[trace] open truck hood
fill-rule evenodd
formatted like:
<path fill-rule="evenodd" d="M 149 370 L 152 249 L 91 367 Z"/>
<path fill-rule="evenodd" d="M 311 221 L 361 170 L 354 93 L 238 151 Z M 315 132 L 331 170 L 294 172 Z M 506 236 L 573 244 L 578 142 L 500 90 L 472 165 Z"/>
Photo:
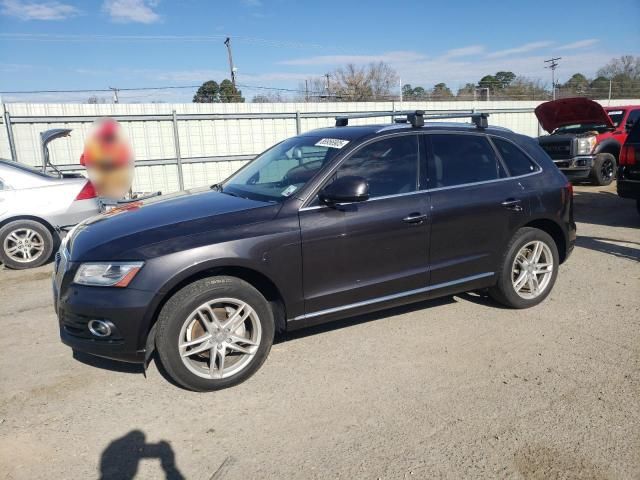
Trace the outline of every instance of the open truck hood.
<path fill-rule="evenodd" d="M 541 125 L 547 132 L 551 133 L 558 128 L 566 125 L 585 124 L 604 124 L 614 129 L 614 125 L 604 108 L 598 103 L 586 98 L 568 98 L 551 101 L 540 104 L 535 110 L 535 114 Z"/>

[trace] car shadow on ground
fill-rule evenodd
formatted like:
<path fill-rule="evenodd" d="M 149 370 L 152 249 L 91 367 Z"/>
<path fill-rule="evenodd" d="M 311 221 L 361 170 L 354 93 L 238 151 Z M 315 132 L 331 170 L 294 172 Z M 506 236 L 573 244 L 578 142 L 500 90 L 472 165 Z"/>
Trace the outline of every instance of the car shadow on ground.
<path fill-rule="evenodd" d="M 576 240 L 576 246 L 589 249 L 627 259 L 638 261 L 640 262 L 640 243 L 629 241 L 598 237 L 583 236 L 579 236 Z M 635 245 L 633 246 L 626 246 L 628 245 Z"/>
<path fill-rule="evenodd" d="M 350 317 L 292 331 L 277 333 L 274 344 L 284 343 L 286 342 L 332 331 L 347 328 L 385 318 L 410 313 L 416 311 L 448 304 L 456 303 L 454 296 L 447 296 L 432 300 L 427 300 L 396 307 L 389 308 L 379 311 Z"/>
<path fill-rule="evenodd" d="M 132 430 L 125 435 L 112 441 L 102 453 L 100 461 L 100 480 L 127 480 L 134 479 L 137 473 L 140 461 L 144 459 L 159 459 L 166 480 L 185 480 L 184 476 L 179 470 L 175 461 L 175 454 L 169 442 L 162 440 L 157 443 L 147 443 L 145 433 L 139 430 Z"/>
<path fill-rule="evenodd" d="M 106 358 L 100 357 L 73 350 L 73 358 L 83 364 L 93 367 L 123 373 L 140 374 L 144 374 L 144 367 L 140 364 L 130 363 L 113 360 Z"/>
<path fill-rule="evenodd" d="M 422 301 L 396 307 L 389 308 L 376 312 L 349 317 L 314 326 L 307 327 L 299 330 L 275 333 L 274 345 L 336 330 L 347 328 L 385 318 L 455 303 L 460 299 L 493 308 L 507 308 L 490 298 L 485 290 L 446 296 L 435 299 Z M 135 374 L 145 374 L 145 368 L 140 364 L 127 363 L 91 355 L 80 352 L 74 351 L 73 355 L 74 359 L 89 366 L 117 372 Z M 170 383 L 179 388 L 185 388 L 178 384 L 167 374 L 157 356 L 157 351 L 152 356 L 159 373 Z"/>
<path fill-rule="evenodd" d="M 576 222 L 607 226 L 636 228 L 640 227 L 640 218 L 636 206 L 635 201 L 619 197 L 616 193 L 598 190 L 595 186 L 593 191 L 574 191 L 574 216 Z"/>

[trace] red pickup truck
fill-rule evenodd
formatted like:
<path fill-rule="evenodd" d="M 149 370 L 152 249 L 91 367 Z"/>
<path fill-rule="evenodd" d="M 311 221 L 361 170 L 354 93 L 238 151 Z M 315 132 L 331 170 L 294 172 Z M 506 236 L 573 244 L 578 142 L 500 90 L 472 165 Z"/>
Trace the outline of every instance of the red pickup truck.
<path fill-rule="evenodd" d="M 609 185 L 615 177 L 617 165 L 621 149 L 632 126 L 640 117 L 640 105 L 605 107 L 594 101 L 586 98 L 567 98 L 543 103 L 534 110 L 542 128 L 550 134 L 539 137 L 539 143 L 569 180 L 590 180 L 597 185 Z"/>

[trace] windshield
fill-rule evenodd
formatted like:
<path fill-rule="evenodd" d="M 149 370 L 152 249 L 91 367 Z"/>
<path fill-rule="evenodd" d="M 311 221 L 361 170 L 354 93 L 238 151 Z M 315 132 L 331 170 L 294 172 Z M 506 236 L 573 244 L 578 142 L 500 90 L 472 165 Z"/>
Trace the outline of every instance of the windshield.
<path fill-rule="evenodd" d="M 301 136 L 288 139 L 269 149 L 231 177 L 220 187 L 223 192 L 255 200 L 280 202 L 293 194 L 303 186 L 349 142 L 345 140 L 335 139 L 329 139 L 313 136 Z"/>
<path fill-rule="evenodd" d="M 610 110 L 606 112 L 609 116 L 613 124 L 617 127 L 619 126 L 624 116 L 625 112 L 625 110 Z"/>

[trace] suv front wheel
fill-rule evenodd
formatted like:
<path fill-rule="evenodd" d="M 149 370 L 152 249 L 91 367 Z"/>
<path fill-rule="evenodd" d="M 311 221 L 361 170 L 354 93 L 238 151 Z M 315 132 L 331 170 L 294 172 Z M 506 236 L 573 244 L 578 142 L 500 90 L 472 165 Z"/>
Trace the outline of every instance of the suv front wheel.
<path fill-rule="evenodd" d="M 543 301 L 548 295 L 553 287 L 557 276 L 559 264 L 559 257 L 557 247 L 553 239 L 545 232 L 535 228 L 526 227 L 518 230 L 507 247 L 498 275 L 497 284 L 489 290 L 490 295 L 497 301 L 507 306 L 520 309 L 534 306 Z"/>
<path fill-rule="evenodd" d="M 161 363 L 169 377 L 181 386 L 194 391 L 209 391 L 230 387 L 247 379 L 260 368 L 269 353 L 274 337 L 274 317 L 268 302 L 252 285 L 238 278 L 226 276 L 216 276 L 199 280 L 185 287 L 170 298 L 159 315 L 156 344 Z"/>

